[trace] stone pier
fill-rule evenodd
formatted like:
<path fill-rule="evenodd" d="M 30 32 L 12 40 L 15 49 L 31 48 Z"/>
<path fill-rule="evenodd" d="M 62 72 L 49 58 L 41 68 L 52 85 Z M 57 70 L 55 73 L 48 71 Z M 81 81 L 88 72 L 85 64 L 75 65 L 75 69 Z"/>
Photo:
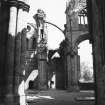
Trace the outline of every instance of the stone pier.
<path fill-rule="evenodd" d="M 78 56 L 77 52 L 76 52 L 72 50 L 70 50 L 70 46 L 68 46 L 66 52 L 67 50 L 66 54 L 66 58 L 67 68 L 67 76 L 68 74 L 67 78 L 68 76 L 67 82 L 68 80 L 67 85 L 67 87 L 68 91 L 72 92 L 73 91 L 79 91 L 78 82 L 79 78 L 78 80 L 78 71 L 79 67 L 78 62 Z"/>
<path fill-rule="evenodd" d="M 89 12 L 88 16 L 89 20 L 89 24 L 90 30 L 89 30 L 92 36 L 93 53 L 93 65 L 95 77 L 95 96 L 96 98 L 95 105 L 104 105 L 105 103 L 105 5 L 104 7 L 105 2 L 104 0 L 100 1 L 101 0 L 94 0 L 90 1 L 88 0 L 88 12 Z"/>
<path fill-rule="evenodd" d="M 14 98 L 15 96 L 13 91 L 14 89 L 14 77 L 15 79 L 14 75 L 14 71 L 15 63 L 14 65 L 15 57 L 15 51 L 14 53 L 15 49 L 15 41 L 16 31 L 17 15 L 17 3 L 15 0 L 13 1 L 8 1 L 8 2 L 10 6 L 10 11 L 9 24 L 8 35 L 7 39 L 8 37 L 7 42 L 6 56 L 6 60 L 5 64 L 6 62 L 5 70 L 7 71 L 6 74 L 6 90 L 5 90 L 6 92 L 5 105 L 11 104 L 12 105 L 16 105 L 16 103 L 14 103 Z"/>
<path fill-rule="evenodd" d="M 1 96 L 2 93 L 3 101 L 1 97 L 1 102 L 5 104 L 2 105 L 10 105 L 8 104 L 14 105 L 18 105 L 19 103 L 18 93 L 19 83 L 20 69 L 19 69 L 21 61 L 21 43 L 21 32 L 23 27 L 22 26 L 20 31 L 19 27 L 21 21 L 22 22 L 20 18 L 23 15 L 19 15 L 23 13 L 21 12 L 20 14 L 20 8 L 25 9 L 26 7 L 24 2 L 15 0 L 9 0 L 5 1 L 2 1 L 1 5 L 2 5 L 1 11 L 2 10 L 1 14 L 2 18 L 1 18 L 3 22 L 3 26 L 0 24 L 1 25 L 0 28 L 3 37 L 1 38 L 0 39 L 2 40 L 0 45 L 1 45 L 2 50 L 1 54 L 2 58 L 0 59 L 5 59 L 2 62 L 2 67 L 0 64 L 0 67 L 2 70 L 0 74 L 0 76 L 3 76 L 2 81 L 1 80 L 0 84 L 4 87 L 0 88 L 0 92 L 2 89 L 2 91 L 0 95 Z M 27 9 L 29 7 L 28 5 Z M 4 19 L 6 20 L 3 20 Z"/>
<path fill-rule="evenodd" d="M 39 52 L 38 55 L 38 64 L 39 78 L 39 90 L 46 90 L 48 87 L 47 74 L 47 52 L 46 51 L 44 52 Z"/>

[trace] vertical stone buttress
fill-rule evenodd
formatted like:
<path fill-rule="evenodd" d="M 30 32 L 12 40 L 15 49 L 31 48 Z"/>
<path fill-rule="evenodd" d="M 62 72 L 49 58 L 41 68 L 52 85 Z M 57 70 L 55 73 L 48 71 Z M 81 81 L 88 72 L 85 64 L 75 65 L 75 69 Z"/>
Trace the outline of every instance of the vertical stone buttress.
<path fill-rule="evenodd" d="M 92 39 L 93 51 L 93 63 L 95 78 L 95 96 L 96 100 L 95 101 L 95 105 L 104 105 L 105 103 L 105 51 L 104 53 L 105 49 L 105 43 L 104 45 L 105 36 L 105 4 L 104 6 L 105 2 L 104 0 L 100 1 L 101 0 L 91 0 L 93 1 L 88 0 L 87 5 L 88 3 L 88 15 L 90 31 Z"/>

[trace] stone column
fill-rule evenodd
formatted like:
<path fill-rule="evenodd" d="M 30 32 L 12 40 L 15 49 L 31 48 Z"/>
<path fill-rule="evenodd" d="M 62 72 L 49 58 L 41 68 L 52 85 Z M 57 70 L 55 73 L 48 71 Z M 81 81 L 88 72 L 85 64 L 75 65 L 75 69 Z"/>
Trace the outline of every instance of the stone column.
<path fill-rule="evenodd" d="M 19 101 L 19 97 L 18 90 L 20 83 L 20 78 L 19 78 L 21 74 L 20 66 L 21 52 L 21 34 L 17 34 L 16 38 L 15 39 L 15 45 L 16 43 L 15 48 L 15 69 L 14 73 L 15 71 L 15 75 L 14 88 L 14 92 L 16 96 L 17 94 L 17 99 L 15 99 Z"/>
<path fill-rule="evenodd" d="M 14 87 L 14 91 L 15 93 L 14 94 L 18 97 L 14 99 L 16 100 L 14 101 L 19 101 L 21 105 L 22 98 L 23 98 L 25 94 L 24 89 L 25 88 L 20 86 L 25 84 L 22 83 L 24 83 L 23 80 L 24 82 L 25 64 L 25 59 L 26 43 L 26 25 L 25 21 L 27 21 L 24 19 L 27 19 L 23 17 L 25 17 L 24 12 L 25 12 L 27 11 L 23 8 L 27 8 L 25 6 L 25 4 L 23 0 L 18 0 L 20 1 L 17 1 L 18 6 L 18 10 L 17 23 L 16 35 L 15 42 L 15 69 L 14 73 L 15 77 Z M 25 103 L 25 97 L 24 99 L 24 105 Z M 21 89 L 21 93 L 20 91 Z"/>
<path fill-rule="evenodd" d="M 6 88 L 5 92 L 6 90 L 5 105 L 10 105 L 8 104 L 15 105 L 16 105 L 17 101 L 15 104 L 14 99 L 15 97 L 13 92 L 14 84 L 14 59 L 15 51 L 14 53 L 15 49 L 15 43 L 16 29 L 17 15 L 17 6 L 16 8 L 17 3 L 16 0 L 9 0 L 8 2 L 10 5 L 10 17 L 9 24 L 7 41 L 7 45 L 6 58 L 6 63 L 5 61 L 6 65 L 5 67 L 6 71 Z"/>
<path fill-rule="evenodd" d="M 65 76 L 65 88 L 67 91 L 68 87 L 68 77 L 67 64 L 67 59 L 66 54 L 64 60 L 64 64 Z"/>
<path fill-rule="evenodd" d="M 55 81 L 56 85 L 56 89 L 63 89 L 61 90 L 65 89 L 65 78 L 66 80 L 65 76 L 65 72 L 64 63 L 64 59 L 62 58 L 54 58 L 54 62 L 55 66 L 54 64 L 55 68 L 55 70 L 56 74 L 55 72 L 56 76 L 56 83 Z"/>
<path fill-rule="evenodd" d="M 46 85 L 48 85 L 47 81 L 48 83 L 47 78 L 47 52 L 45 51 L 41 51 L 43 52 L 39 52 L 38 55 L 38 63 L 39 77 L 39 90 L 46 90 L 48 86 Z"/>
<path fill-rule="evenodd" d="M 20 98 L 20 105 L 26 105 L 25 92 L 25 80 L 26 66 L 26 48 L 27 50 L 26 45 L 26 28 L 24 28 L 21 33 L 21 52 L 20 61 L 19 74 L 19 83 L 18 90 Z"/>
<path fill-rule="evenodd" d="M 78 59 L 77 57 L 78 56 L 72 53 L 70 52 L 72 51 L 68 52 L 66 56 L 67 60 L 67 67 L 68 81 L 68 91 L 72 92 L 73 91 L 78 91 L 79 90 L 78 85 L 78 69 L 77 68 L 78 62 L 77 58 Z"/>
<path fill-rule="evenodd" d="M 6 80 L 7 82 L 6 73 L 9 71 L 5 70 L 6 56 L 6 49 L 7 45 L 6 47 L 8 32 L 8 26 L 10 14 L 9 11 L 9 6 L 7 9 L 7 2 L 1 1 L 0 2 L 0 105 L 4 105 L 3 104 L 5 100 L 6 86 Z"/>
<path fill-rule="evenodd" d="M 74 57 L 74 64 L 73 62 L 74 66 L 74 77 L 73 75 L 74 79 L 75 86 L 74 86 L 76 91 L 79 91 L 79 87 L 78 83 L 79 79 L 79 73 L 78 75 L 80 68 L 79 69 L 80 65 L 79 67 L 80 63 L 79 58 L 77 54 L 75 54 Z"/>
<path fill-rule="evenodd" d="M 16 28 L 17 26 L 16 31 L 15 46 L 15 59 L 14 57 L 15 63 L 15 69 L 14 73 L 15 77 L 14 88 L 15 95 L 17 95 L 17 99 L 15 99 L 19 101 L 19 92 L 18 94 L 20 82 L 20 78 L 22 74 L 21 70 L 20 66 L 21 68 L 21 61 L 20 63 L 21 57 L 21 33 L 23 26 L 23 18 L 22 13 L 23 15 L 22 3 L 21 5 L 19 1 L 17 1 L 18 7 L 18 8 L 17 23 Z"/>
<path fill-rule="evenodd" d="M 81 56 L 77 55 L 77 70 L 78 82 L 80 78 L 80 57 Z"/>
<path fill-rule="evenodd" d="M 20 14 L 22 11 L 22 14 L 20 18 L 21 18 L 21 21 L 19 22 L 22 22 L 22 28 L 19 30 L 23 30 L 21 32 L 21 57 L 20 61 L 21 65 L 21 70 L 26 70 L 25 69 L 24 67 L 26 66 L 25 63 L 26 65 L 25 58 L 25 57 L 27 49 L 27 37 L 26 39 L 27 30 L 26 25 L 27 27 L 27 18 L 26 18 L 28 14 L 30 6 L 24 2 L 26 1 L 24 0 L 19 0 L 20 6 Z M 24 16 L 24 20 L 23 18 Z M 21 10 L 21 8 L 22 8 L 22 9 Z M 21 71 L 21 72 L 22 72 L 23 71 Z"/>
<path fill-rule="evenodd" d="M 104 8 L 105 1 L 103 0 L 100 3 L 100 0 L 91 0 L 93 1 L 88 1 L 88 7 L 89 7 L 91 3 L 91 8 L 92 9 L 88 8 L 89 12 L 89 16 L 91 20 L 89 20 L 89 22 L 92 27 L 91 26 L 91 30 L 93 37 L 92 35 L 93 41 L 92 43 L 93 47 L 93 63 L 95 78 L 95 105 L 104 105 L 105 103 L 105 51 L 104 53 L 105 45 L 105 34 L 104 34 L 105 32 L 104 27 L 105 29 L 105 6 Z M 92 20 L 92 24 L 91 22 Z"/>
<path fill-rule="evenodd" d="M 71 82 L 71 68 L 72 70 L 71 63 L 71 58 L 69 52 L 66 56 L 67 64 L 67 78 L 68 76 L 67 81 L 67 90 L 70 90 Z"/>
<path fill-rule="evenodd" d="M 21 36 L 21 57 L 20 61 L 21 65 L 21 71 L 22 69 L 21 73 L 24 69 L 25 65 L 25 56 L 27 48 L 26 39 L 26 29 L 25 27 L 22 31 Z"/>

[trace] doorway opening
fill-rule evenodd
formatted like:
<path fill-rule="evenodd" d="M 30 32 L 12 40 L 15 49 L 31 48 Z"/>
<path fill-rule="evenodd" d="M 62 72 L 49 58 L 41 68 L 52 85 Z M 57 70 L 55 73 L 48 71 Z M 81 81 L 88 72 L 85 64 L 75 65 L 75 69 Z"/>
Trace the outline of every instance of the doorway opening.
<path fill-rule="evenodd" d="M 52 74 L 52 77 L 51 78 L 48 82 L 48 87 L 51 89 L 56 89 L 56 75 L 54 71 Z"/>
<path fill-rule="evenodd" d="M 87 91 L 87 89 L 92 90 L 94 89 L 94 76 L 93 63 L 92 50 L 92 46 L 89 42 L 89 40 L 86 40 L 82 42 L 78 45 L 79 50 L 78 48 L 78 53 L 80 57 L 80 67 L 79 82 L 80 88 L 86 89 Z"/>

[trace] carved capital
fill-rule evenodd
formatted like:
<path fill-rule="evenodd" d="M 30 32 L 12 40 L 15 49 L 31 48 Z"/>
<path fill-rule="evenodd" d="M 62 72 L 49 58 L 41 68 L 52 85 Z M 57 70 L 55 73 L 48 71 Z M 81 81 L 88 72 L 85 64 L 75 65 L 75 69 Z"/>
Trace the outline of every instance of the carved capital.
<path fill-rule="evenodd" d="M 38 53 L 44 53 L 42 54 L 47 53 L 47 49 L 46 46 L 39 46 L 38 49 Z"/>
<path fill-rule="evenodd" d="M 8 0 L 7 3 L 10 7 L 14 6 L 17 7 L 18 5 L 17 0 Z"/>
<path fill-rule="evenodd" d="M 21 8 L 25 11 L 29 12 L 29 10 L 30 6 L 22 1 L 13 0 L 9 0 L 5 3 L 8 3 L 6 4 L 10 6 L 10 7 L 14 6 L 18 8 L 19 10 Z"/>
<path fill-rule="evenodd" d="M 66 55 L 69 55 L 73 57 L 74 56 L 78 54 L 78 51 L 76 49 L 70 48 L 66 50 Z"/>
<path fill-rule="evenodd" d="M 30 6 L 28 4 L 24 3 L 24 7 L 23 10 L 29 12 Z"/>
<path fill-rule="evenodd" d="M 21 7 L 23 10 L 24 6 L 24 2 L 22 1 L 16 1 L 18 2 L 18 6 L 19 10 Z"/>
<path fill-rule="evenodd" d="M 18 8 L 21 8 L 25 11 L 29 12 L 29 10 L 30 6 L 22 1 L 17 1 L 18 3 Z"/>

